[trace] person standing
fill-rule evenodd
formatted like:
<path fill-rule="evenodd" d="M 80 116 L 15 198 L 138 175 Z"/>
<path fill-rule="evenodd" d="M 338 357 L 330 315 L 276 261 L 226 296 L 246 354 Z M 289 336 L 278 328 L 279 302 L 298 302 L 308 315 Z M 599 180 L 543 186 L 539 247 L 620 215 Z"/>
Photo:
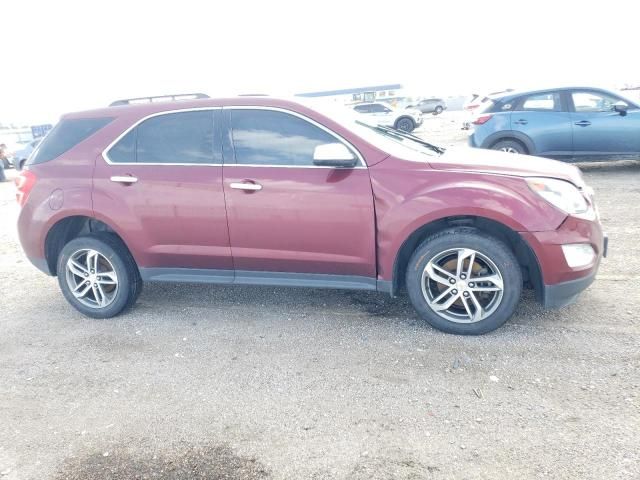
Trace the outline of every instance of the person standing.
<path fill-rule="evenodd" d="M 7 180 L 4 171 L 4 165 L 8 158 L 7 146 L 3 143 L 4 144 L 0 144 L 0 182 L 3 182 Z"/>

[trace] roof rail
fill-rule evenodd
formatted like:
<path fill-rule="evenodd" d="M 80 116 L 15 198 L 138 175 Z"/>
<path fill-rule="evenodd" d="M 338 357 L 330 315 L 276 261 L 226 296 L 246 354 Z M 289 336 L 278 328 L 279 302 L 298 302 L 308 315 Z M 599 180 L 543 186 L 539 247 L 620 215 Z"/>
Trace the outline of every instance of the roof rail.
<path fill-rule="evenodd" d="M 110 107 L 115 106 L 143 103 L 150 103 L 166 101 L 189 100 L 195 99 L 210 98 L 208 95 L 201 93 L 187 93 L 185 94 L 177 94 L 154 96 L 116 100 L 109 105 Z"/>

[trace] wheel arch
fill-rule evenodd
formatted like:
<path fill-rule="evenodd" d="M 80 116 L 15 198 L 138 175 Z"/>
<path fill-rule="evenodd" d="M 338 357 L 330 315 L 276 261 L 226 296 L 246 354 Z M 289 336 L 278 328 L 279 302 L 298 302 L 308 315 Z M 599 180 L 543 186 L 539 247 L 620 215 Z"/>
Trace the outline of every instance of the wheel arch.
<path fill-rule="evenodd" d="M 481 148 L 490 149 L 497 143 L 501 141 L 516 141 L 522 144 L 529 155 L 536 155 L 536 150 L 535 145 L 532 139 L 525 134 L 514 130 L 510 130 L 506 131 L 502 131 L 496 132 L 488 136 L 482 143 Z"/>
<path fill-rule="evenodd" d="M 491 235 L 503 241 L 512 251 L 518 260 L 525 283 L 535 290 L 536 298 L 541 299 L 543 292 L 543 282 L 540 264 L 533 249 L 524 238 L 513 229 L 502 223 L 486 217 L 470 215 L 463 215 L 440 218 L 425 224 L 414 230 L 405 240 L 396 254 L 393 266 L 393 272 L 391 290 L 391 295 L 395 295 L 404 285 L 406 269 L 411 255 L 422 241 L 433 234 L 446 229 L 461 226 L 466 226 Z"/>
<path fill-rule="evenodd" d="M 91 233 L 106 232 L 116 236 L 128 249 L 128 246 L 122 237 L 116 230 L 106 223 L 95 218 L 83 215 L 72 215 L 57 220 L 48 231 L 45 237 L 44 246 L 45 259 L 50 273 L 54 276 L 57 274 L 57 263 L 58 257 L 64 246 L 73 239 L 83 235 Z"/>

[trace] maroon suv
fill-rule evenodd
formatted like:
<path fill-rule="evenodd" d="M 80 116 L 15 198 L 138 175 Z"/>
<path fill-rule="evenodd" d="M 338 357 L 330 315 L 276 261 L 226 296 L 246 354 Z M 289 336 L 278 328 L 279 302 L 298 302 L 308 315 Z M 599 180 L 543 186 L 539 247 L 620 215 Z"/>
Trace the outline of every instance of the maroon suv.
<path fill-rule="evenodd" d="M 546 159 L 463 148 L 444 150 L 408 134 L 385 127 L 365 124 L 353 116 L 328 114 L 298 103 L 265 97 L 224 98 L 122 105 L 65 115 L 37 148 L 18 179 L 19 235 L 30 262 L 49 275 L 57 275 L 63 295 L 79 311 L 93 318 L 111 317 L 134 305 L 145 281 L 192 282 L 340 288 L 382 291 L 394 295 L 404 286 L 419 315 L 439 330 L 461 334 L 481 334 L 501 326 L 515 311 L 523 286 L 533 288 L 543 305 L 556 308 L 574 300 L 592 281 L 607 248 L 592 195 L 576 167 Z"/>

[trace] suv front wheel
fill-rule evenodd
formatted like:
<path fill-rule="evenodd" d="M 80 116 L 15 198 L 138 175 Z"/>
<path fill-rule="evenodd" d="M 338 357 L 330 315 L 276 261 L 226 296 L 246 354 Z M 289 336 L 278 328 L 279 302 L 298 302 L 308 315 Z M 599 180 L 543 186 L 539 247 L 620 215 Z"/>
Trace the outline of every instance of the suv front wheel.
<path fill-rule="evenodd" d="M 58 281 L 63 294 L 69 303 L 80 312 L 92 318 L 110 318 L 130 308 L 136 301 L 142 289 L 142 282 L 135 262 L 127 248 L 117 236 L 109 233 L 99 233 L 75 238 L 65 245 L 58 258 L 57 269 Z"/>
<path fill-rule="evenodd" d="M 412 132 L 415 128 L 415 123 L 411 118 L 407 117 L 402 117 L 396 121 L 395 128 L 402 131 L 408 132 Z"/>
<path fill-rule="evenodd" d="M 503 242 L 484 233 L 468 227 L 461 227 L 440 232 L 428 238 L 417 248 L 409 262 L 406 273 L 406 283 L 409 296 L 413 305 L 422 318 L 434 327 L 448 333 L 472 335 L 487 333 L 501 326 L 512 316 L 517 304 L 522 290 L 522 276 L 519 264 L 513 253 Z"/>

